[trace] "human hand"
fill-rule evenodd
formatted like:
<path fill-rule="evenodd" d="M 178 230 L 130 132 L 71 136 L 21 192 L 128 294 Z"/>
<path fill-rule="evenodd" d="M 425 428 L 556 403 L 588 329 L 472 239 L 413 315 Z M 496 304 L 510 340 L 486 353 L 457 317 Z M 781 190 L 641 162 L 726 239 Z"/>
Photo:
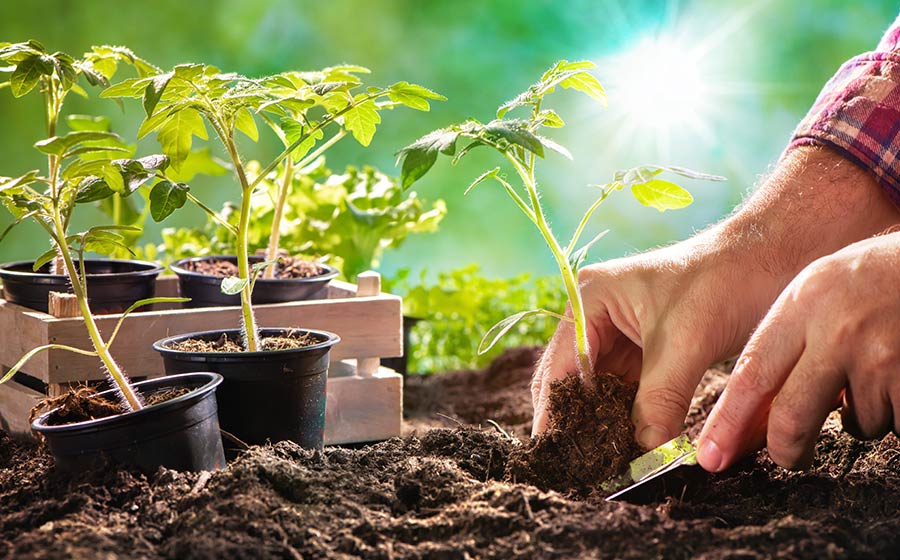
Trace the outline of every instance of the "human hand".
<path fill-rule="evenodd" d="M 770 457 L 778 464 L 790 469 L 806 468 L 812 463 L 817 436 L 829 412 L 841 404 L 845 430 L 860 438 L 878 438 L 890 431 L 900 432 L 900 232 L 861 241 L 812 263 L 784 290 L 749 341 L 736 366 L 725 391 L 710 416 L 698 441 L 698 460 L 707 471 L 722 471 L 745 453 L 766 443 Z"/>
<path fill-rule="evenodd" d="M 640 381 L 632 415 L 638 442 L 647 447 L 655 447 L 680 433 L 696 385 L 711 363 L 736 353 L 780 288 L 771 280 L 747 287 L 744 297 L 734 300 L 732 290 L 741 272 L 731 259 L 708 253 L 704 243 L 687 242 L 662 250 L 584 268 L 579 275 L 587 323 L 587 331 L 595 370 L 622 375 L 628 381 Z M 539 362 L 532 384 L 532 397 L 535 408 L 534 435 L 546 428 L 547 404 L 551 382 L 578 371 L 573 329 L 571 322 L 562 322 Z"/>

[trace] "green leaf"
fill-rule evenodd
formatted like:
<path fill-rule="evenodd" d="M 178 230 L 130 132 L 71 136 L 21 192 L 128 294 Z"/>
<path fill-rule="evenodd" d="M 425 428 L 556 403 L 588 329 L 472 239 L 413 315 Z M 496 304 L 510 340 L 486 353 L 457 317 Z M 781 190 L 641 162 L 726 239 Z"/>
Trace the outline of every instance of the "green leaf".
<path fill-rule="evenodd" d="M 124 143 L 118 135 L 109 132 L 91 131 L 74 131 L 62 136 L 55 136 L 36 142 L 34 145 L 38 150 L 46 154 L 61 156 L 70 149 L 84 142 L 94 142 L 105 141 L 109 142 L 111 146 L 121 147 Z"/>
<path fill-rule="evenodd" d="M 564 127 L 565 123 L 555 110 L 547 109 L 541 111 L 537 116 L 537 120 L 539 120 L 542 126 L 545 126 L 553 128 L 560 128 Z"/>
<path fill-rule="evenodd" d="M 184 108 L 170 115 L 162 124 L 158 132 L 158 139 L 164 153 L 169 156 L 172 165 L 177 171 L 190 154 L 192 143 L 192 137 L 196 135 L 200 138 L 207 139 L 206 130 L 201 115 L 193 108 Z"/>
<path fill-rule="evenodd" d="M 518 146 L 534 153 L 540 157 L 544 157 L 544 147 L 540 139 L 528 129 L 528 122 L 520 120 L 495 120 L 484 126 L 484 130 L 487 134 L 495 139 L 501 138 L 510 144 Z"/>
<path fill-rule="evenodd" d="M 259 138 L 258 129 L 255 121 L 249 110 L 246 107 L 239 109 L 235 115 L 235 128 L 240 131 L 256 143 Z"/>
<path fill-rule="evenodd" d="M 187 200 L 187 194 L 189 190 L 188 184 L 180 183 L 174 183 L 170 181 L 160 181 L 151 189 L 150 196 L 150 206 L 152 218 L 158 223 L 170 215 L 177 209 L 182 207 Z"/>
<path fill-rule="evenodd" d="M 349 109 L 343 116 L 344 127 L 353 134 L 354 138 L 363 146 L 368 146 L 376 131 L 376 125 L 381 122 L 376 106 L 373 100 L 367 100 Z"/>
<path fill-rule="evenodd" d="M 253 273 L 257 273 L 261 271 L 270 266 L 278 263 L 280 259 L 276 258 L 277 259 L 273 259 L 255 263 L 251 266 L 251 270 Z"/>
<path fill-rule="evenodd" d="M 42 352 L 54 349 L 65 350 L 75 353 L 90 356 L 97 356 L 96 351 L 89 351 L 61 344 L 47 344 L 35 348 L 26 353 L 0 380 L 0 384 L 10 379 L 34 356 Z"/>
<path fill-rule="evenodd" d="M 29 184 L 37 178 L 39 171 L 37 170 L 33 170 L 17 178 L 10 178 L 0 177 L 0 193 L 12 189 Z"/>
<path fill-rule="evenodd" d="M 231 277 L 227 277 L 222 279 L 220 287 L 221 292 L 228 295 L 234 295 L 240 293 L 248 283 L 248 279 L 244 279 L 233 276 Z"/>
<path fill-rule="evenodd" d="M 122 313 L 106 343 L 107 348 L 111 347 L 126 317 L 134 311 L 142 307 L 158 303 L 185 303 L 191 301 L 191 298 L 177 297 L 160 297 L 162 296 L 142 299 L 137 301 L 131 305 Z"/>
<path fill-rule="evenodd" d="M 88 115 L 75 114 L 66 116 L 66 121 L 69 128 L 73 131 L 106 132 L 110 132 L 110 118 L 103 116 L 94 116 Z"/>
<path fill-rule="evenodd" d="M 189 183 L 199 174 L 214 176 L 220 176 L 226 174 L 230 169 L 230 165 L 218 158 L 213 156 L 209 147 L 205 147 L 199 150 L 193 150 L 188 156 L 177 171 L 171 168 L 166 171 L 167 178 L 174 182 Z"/>
<path fill-rule="evenodd" d="M 576 270 L 580 268 L 581 265 L 587 257 L 587 254 L 591 247 L 606 235 L 610 230 L 607 229 L 601 232 L 582 247 L 576 251 L 570 256 L 569 261 L 572 268 Z"/>
<path fill-rule="evenodd" d="M 109 188 L 118 193 L 125 193 L 125 182 L 120 169 L 114 165 L 110 164 L 100 169 L 100 176 L 106 183 Z"/>
<path fill-rule="evenodd" d="M 573 160 L 572 154 L 565 147 L 546 137 L 538 135 L 535 136 L 543 146 L 562 155 L 568 159 Z"/>
<path fill-rule="evenodd" d="M 0 235 L 0 242 L 9 234 L 12 229 L 19 225 L 26 220 L 34 216 L 39 212 L 36 211 L 32 211 L 20 216 L 7 226 Z"/>
<path fill-rule="evenodd" d="M 470 191 L 483 182 L 488 179 L 497 177 L 497 176 L 500 171 L 500 166 L 493 169 L 485 172 L 478 177 L 468 186 L 464 192 L 464 195 L 468 195 Z"/>
<path fill-rule="evenodd" d="M 446 97 L 421 86 L 403 81 L 393 84 L 388 91 L 388 96 L 390 100 L 396 103 L 400 103 L 415 109 L 423 111 L 430 111 L 429 99 L 445 101 Z"/>
<path fill-rule="evenodd" d="M 59 253 L 57 248 L 54 247 L 46 251 L 35 260 L 33 264 L 33 271 L 36 272 L 43 266 L 53 260 Z"/>
<path fill-rule="evenodd" d="M 54 66 L 51 58 L 43 55 L 33 55 L 19 63 L 10 78 L 10 86 L 12 94 L 17 98 L 24 96 L 32 90 L 38 83 L 42 76 L 53 74 Z"/>
<path fill-rule="evenodd" d="M 690 193 L 675 183 L 659 179 L 654 179 L 645 183 L 635 184 L 631 187 L 634 196 L 642 205 L 655 208 L 661 212 L 667 210 L 684 208 L 692 203 L 693 199 Z"/>
<path fill-rule="evenodd" d="M 570 88 L 583 93 L 594 99 L 605 107 L 608 106 L 608 99 L 605 90 L 597 78 L 584 70 L 576 73 L 558 83 L 562 88 Z"/>
<path fill-rule="evenodd" d="M 560 315 L 544 309 L 533 309 L 526 311 L 520 312 L 507 317 L 497 323 L 486 332 L 479 345 L 478 350 L 479 355 L 486 353 L 508 332 L 520 321 L 525 318 L 537 315 L 547 315 L 565 319 Z"/>
<path fill-rule="evenodd" d="M 98 177 L 89 177 L 83 181 L 77 188 L 75 202 L 80 204 L 93 202 L 107 198 L 113 195 L 114 191 L 109 187 L 105 180 Z"/>
<path fill-rule="evenodd" d="M 145 93 L 148 84 L 152 80 L 149 78 L 131 78 L 123 81 L 117 84 L 110 86 L 100 93 L 100 98 L 115 98 L 126 97 L 135 98 L 142 97 Z"/>
<path fill-rule="evenodd" d="M 438 153 L 449 155 L 455 154 L 456 145 L 460 132 L 449 128 L 434 131 L 422 137 L 412 144 L 404 148 L 398 152 L 398 161 L 402 160 L 401 184 L 404 189 L 408 188 L 427 173 L 437 160 Z"/>
<path fill-rule="evenodd" d="M 174 74 L 171 72 L 152 77 L 144 90 L 143 99 L 143 106 L 148 117 L 152 116 L 158 103 Z"/>

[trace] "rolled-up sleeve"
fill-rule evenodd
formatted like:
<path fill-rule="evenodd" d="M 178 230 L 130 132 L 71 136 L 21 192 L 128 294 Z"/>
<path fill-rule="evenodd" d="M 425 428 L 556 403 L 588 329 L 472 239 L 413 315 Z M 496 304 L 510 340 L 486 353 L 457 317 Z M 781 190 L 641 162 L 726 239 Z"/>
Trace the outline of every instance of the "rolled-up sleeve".
<path fill-rule="evenodd" d="M 802 145 L 824 145 L 832 147 L 849 159 L 872 173 L 893 201 L 900 207 L 900 16 L 882 37 L 876 51 L 860 55 L 846 62 L 824 87 L 810 110 L 795 131 L 787 151 Z"/>

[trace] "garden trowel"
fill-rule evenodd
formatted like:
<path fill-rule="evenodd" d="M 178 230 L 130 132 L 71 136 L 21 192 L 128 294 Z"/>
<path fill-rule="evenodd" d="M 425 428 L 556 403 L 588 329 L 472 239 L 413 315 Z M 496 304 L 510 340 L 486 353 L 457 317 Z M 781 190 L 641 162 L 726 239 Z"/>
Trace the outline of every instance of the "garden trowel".
<path fill-rule="evenodd" d="M 665 475 L 682 466 L 697 465 L 696 450 L 694 446 L 686 435 L 682 435 L 640 456 L 629 463 L 629 469 L 623 474 L 609 479 L 600 486 L 603 491 L 610 494 L 605 498 L 609 501 L 614 500 L 649 481 Z"/>

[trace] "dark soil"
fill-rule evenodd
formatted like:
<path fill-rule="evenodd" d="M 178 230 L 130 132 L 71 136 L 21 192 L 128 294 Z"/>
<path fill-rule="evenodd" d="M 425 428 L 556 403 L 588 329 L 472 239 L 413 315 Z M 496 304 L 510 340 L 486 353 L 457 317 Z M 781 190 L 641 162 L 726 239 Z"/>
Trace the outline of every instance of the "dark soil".
<path fill-rule="evenodd" d="M 70 390 L 60 396 L 44 399 L 31 411 L 31 421 L 49 410 L 58 409 L 47 420 L 47 425 L 61 425 L 98 419 L 125 413 L 127 409 L 119 402 L 98 395 L 95 387 L 79 387 Z M 144 405 L 150 406 L 170 400 L 190 392 L 187 386 L 155 392 L 145 396 Z"/>
<path fill-rule="evenodd" d="M 223 333 L 218 339 L 212 341 L 199 339 L 188 339 L 169 344 L 169 349 L 187 352 L 207 352 L 236 353 L 245 351 L 242 341 L 233 337 L 229 337 L 227 333 Z M 263 350 L 279 350 L 299 348 L 313 345 L 319 342 L 316 338 L 303 331 L 292 331 L 283 336 L 261 337 L 260 342 Z"/>
<path fill-rule="evenodd" d="M 662 484 L 650 492 L 647 505 L 605 501 L 596 496 L 577 497 L 507 480 L 507 466 L 525 444 L 487 424 L 491 411 L 470 422 L 458 411 L 475 410 L 489 399 L 482 394 L 488 371 L 454 377 L 470 379 L 469 400 L 483 403 L 462 406 L 451 393 L 445 406 L 457 420 L 486 426 L 425 429 L 426 422 L 449 422 L 417 406 L 417 434 L 355 449 L 330 448 L 322 452 L 304 450 L 290 443 L 250 448 L 225 470 L 214 473 L 181 473 L 163 469 L 151 475 L 113 466 L 90 472 L 60 473 L 46 453 L 32 444 L 14 443 L 0 433 L 0 558 L 727 558 L 896 558 L 900 549 L 900 444 L 892 435 L 880 442 L 861 443 L 840 432 L 837 420 L 830 420 L 818 443 L 818 457 L 811 471 L 795 474 L 776 468 L 763 452 L 722 475 L 706 475 L 695 467 L 687 485 Z M 718 392 L 726 375 L 712 371 L 695 399 L 688 424 L 694 430 Z M 431 394 L 431 382 L 441 386 L 447 381 L 437 377 L 412 384 L 420 394 Z M 527 358 L 505 355 L 506 364 L 534 361 L 532 349 Z M 512 374 L 510 386 L 522 383 Z"/>
<path fill-rule="evenodd" d="M 328 271 L 314 262 L 292 257 L 281 257 L 275 265 L 274 277 L 280 279 L 292 279 L 311 278 L 324 274 Z M 237 265 L 231 262 L 222 260 L 201 260 L 197 261 L 188 261 L 184 263 L 183 268 L 189 271 L 222 278 L 234 276 L 238 276 L 239 272 Z"/>
<path fill-rule="evenodd" d="M 551 489 L 575 495 L 586 496 L 598 490 L 603 481 L 626 471 L 629 462 L 643 452 L 634 437 L 634 426 L 630 420 L 630 413 L 638 385 L 624 383 L 616 376 L 604 374 L 592 376 L 583 383 L 579 376 L 573 375 L 553 383 L 550 394 L 548 430 L 513 452 L 508 467 L 510 481 L 531 483 L 543 489 Z"/>

